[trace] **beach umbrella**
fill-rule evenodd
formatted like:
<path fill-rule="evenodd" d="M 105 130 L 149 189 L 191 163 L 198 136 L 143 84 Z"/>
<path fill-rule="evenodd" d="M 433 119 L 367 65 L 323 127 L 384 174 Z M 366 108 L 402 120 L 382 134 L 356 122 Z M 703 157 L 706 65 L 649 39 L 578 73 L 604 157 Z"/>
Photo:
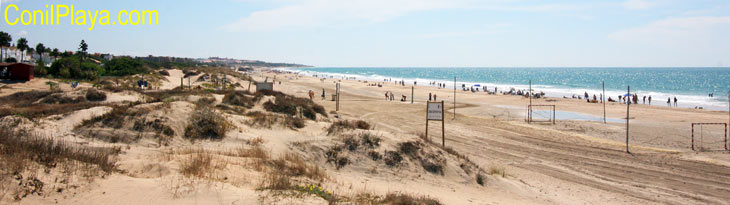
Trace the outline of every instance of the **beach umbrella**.
<path fill-rule="evenodd" d="M 632 96 L 632 94 L 628 93 L 626 94 L 622 95 L 624 96 Z"/>
<path fill-rule="evenodd" d="M 473 86 L 477 87 L 481 87 L 481 85 L 480 84 L 476 84 Z"/>

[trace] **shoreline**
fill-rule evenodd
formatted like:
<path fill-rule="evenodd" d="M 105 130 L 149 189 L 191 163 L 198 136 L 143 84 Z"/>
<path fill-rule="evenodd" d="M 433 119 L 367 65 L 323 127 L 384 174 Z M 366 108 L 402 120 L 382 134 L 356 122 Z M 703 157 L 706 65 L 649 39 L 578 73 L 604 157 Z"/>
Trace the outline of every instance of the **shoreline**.
<path fill-rule="evenodd" d="M 678 97 L 678 108 L 720 111 L 728 111 L 729 101 L 722 99 L 724 95 L 715 95 L 714 99 L 706 100 L 701 100 L 710 98 L 706 96 L 668 93 L 652 91 L 632 90 L 632 94 L 644 93 L 639 95 L 639 104 L 643 105 L 642 100 L 642 96 L 652 96 L 651 106 L 660 107 L 674 107 L 673 101 L 671 106 L 666 105 L 664 99 Z M 387 84 L 395 84 L 396 81 L 405 81 L 405 87 L 412 86 L 414 81 L 417 82 L 417 86 L 438 87 L 429 84 L 429 82 L 434 82 L 447 84 L 445 89 L 453 89 L 454 85 L 454 81 L 417 78 L 406 78 L 376 75 L 368 76 L 358 74 L 336 73 L 312 71 L 304 71 L 289 67 L 282 67 L 278 68 L 269 68 L 272 70 L 295 73 L 312 77 L 315 75 L 324 75 L 332 79 L 341 79 L 354 78 L 354 80 L 361 80 L 370 81 Z M 583 97 L 584 92 L 588 92 L 591 97 L 595 94 L 600 100 L 601 88 L 589 88 L 591 89 L 562 87 L 550 85 L 533 84 L 531 88 L 537 92 L 544 92 L 546 97 L 552 98 L 573 99 L 573 95 Z M 457 81 L 457 92 L 466 92 L 460 90 L 461 84 L 465 85 L 467 89 L 472 85 L 477 85 L 485 86 L 492 92 L 494 87 L 498 87 L 498 92 L 512 89 L 525 91 L 529 89 L 529 85 L 513 84 L 500 84 L 479 82 Z M 626 91 L 622 91 L 606 89 L 606 95 L 613 99 L 626 93 Z M 481 87 L 476 93 L 484 93 Z M 390 79 L 393 81 L 385 82 L 382 81 L 386 79 Z M 646 102 L 647 106 L 650 103 Z"/>

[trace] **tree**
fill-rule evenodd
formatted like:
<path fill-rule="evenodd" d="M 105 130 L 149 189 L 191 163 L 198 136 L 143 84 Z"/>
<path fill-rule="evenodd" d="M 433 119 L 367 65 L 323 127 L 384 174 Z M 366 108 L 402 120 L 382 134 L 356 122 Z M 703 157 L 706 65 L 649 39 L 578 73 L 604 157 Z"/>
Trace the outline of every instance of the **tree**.
<path fill-rule="evenodd" d="M 42 56 L 43 54 L 44 53 L 48 52 L 48 48 L 45 47 L 42 43 L 38 43 L 35 48 L 36 52 L 40 55 Z"/>
<path fill-rule="evenodd" d="M 81 56 L 85 56 L 87 53 L 88 48 L 88 44 L 84 41 L 86 40 L 82 40 L 79 46 L 79 52 L 83 55 Z"/>
<path fill-rule="evenodd" d="M 40 76 L 44 76 L 47 74 L 46 63 L 42 60 L 44 59 L 40 58 L 36 60 L 36 65 L 34 69 L 34 74 Z"/>
<path fill-rule="evenodd" d="M 21 52 L 21 61 L 19 62 L 23 62 L 24 58 L 24 55 L 25 51 L 29 49 L 28 42 L 25 38 L 21 38 L 17 40 L 16 46 Z"/>
<path fill-rule="evenodd" d="M 9 47 L 11 42 L 12 42 L 12 38 L 11 35 L 5 32 L 0 32 L 0 59 L 4 59 L 3 51 L 5 50 L 5 47 Z"/>
<path fill-rule="evenodd" d="M 57 60 L 58 56 L 60 56 L 60 53 L 58 49 L 56 48 L 54 48 L 51 52 L 50 50 L 50 55 L 54 57 L 54 61 Z"/>

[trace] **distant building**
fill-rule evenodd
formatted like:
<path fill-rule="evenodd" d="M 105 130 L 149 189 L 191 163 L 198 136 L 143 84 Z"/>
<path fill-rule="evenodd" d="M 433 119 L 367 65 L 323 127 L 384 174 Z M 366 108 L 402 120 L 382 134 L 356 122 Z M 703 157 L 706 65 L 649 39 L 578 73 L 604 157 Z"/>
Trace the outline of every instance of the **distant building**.
<path fill-rule="evenodd" d="M 21 59 L 27 62 L 33 62 L 32 57 L 33 56 L 29 56 L 27 51 L 21 51 L 12 45 L 11 47 L 8 47 L 2 48 L 3 50 L 2 62 L 9 58 L 15 58 L 20 63 Z"/>
<path fill-rule="evenodd" d="M 18 80 L 31 81 L 34 77 L 34 65 L 25 63 L 0 63 L 0 79 L 5 79 Z"/>

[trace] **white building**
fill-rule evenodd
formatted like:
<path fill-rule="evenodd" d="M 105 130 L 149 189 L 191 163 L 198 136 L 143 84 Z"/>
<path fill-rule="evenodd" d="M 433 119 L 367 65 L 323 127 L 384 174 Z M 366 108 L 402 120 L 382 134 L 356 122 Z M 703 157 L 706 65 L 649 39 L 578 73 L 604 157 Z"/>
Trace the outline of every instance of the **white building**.
<path fill-rule="evenodd" d="M 4 63 L 5 59 L 11 58 L 15 58 L 18 62 L 20 62 L 22 57 L 23 59 L 23 62 L 34 63 L 32 56 L 29 56 L 27 50 L 23 52 L 20 51 L 20 50 L 13 46 L 9 47 L 6 47 L 2 48 L 3 55 L 2 56 L 2 60 Z"/>

